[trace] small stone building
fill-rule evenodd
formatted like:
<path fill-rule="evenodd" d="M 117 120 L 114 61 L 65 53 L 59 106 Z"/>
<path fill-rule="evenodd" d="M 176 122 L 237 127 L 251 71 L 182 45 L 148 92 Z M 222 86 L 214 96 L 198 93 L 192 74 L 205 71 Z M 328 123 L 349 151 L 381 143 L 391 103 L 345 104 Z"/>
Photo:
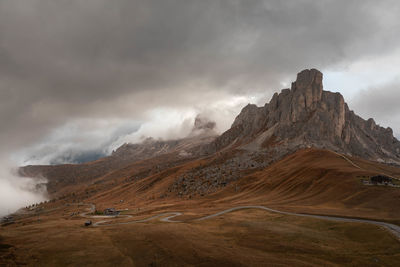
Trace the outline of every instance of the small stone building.
<path fill-rule="evenodd" d="M 392 184 L 392 178 L 389 177 L 384 175 L 375 175 L 377 176 L 372 176 L 370 179 L 371 183 L 374 184 L 383 184 L 387 185 Z"/>
<path fill-rule="evenodd" d="M 103 213 L 105 214 L 103 215 L 111 215 L 116 216 L 114 215 L 119 215 L 119 211 L 118 211 L 114 208 L 106 208 Z"/>

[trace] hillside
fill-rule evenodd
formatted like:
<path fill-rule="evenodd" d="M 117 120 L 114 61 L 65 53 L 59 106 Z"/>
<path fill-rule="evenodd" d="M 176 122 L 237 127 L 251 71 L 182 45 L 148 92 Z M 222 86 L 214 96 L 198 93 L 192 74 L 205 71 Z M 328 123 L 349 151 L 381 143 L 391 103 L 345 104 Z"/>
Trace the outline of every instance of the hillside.
<path fill-rule="evenodd" d="M 247 151 L 233 150 L 156 169 L 162 164 L 173 158 L 174 153 L 136 162 L 102 176 L 90 182 L 80 183 L 65 189 L 57 199 L 25 209 L 14 215 L 14 222 L 0 227 L 0 262 L 10 265 L 34 265 L 39 262 L 49 265 L 152 265 L 192 265 L 199 262 L 205 265 L 263 265 L 266 261 L 277 265 L 316 266 L 369 265 L 378 261 L 383 265 L 396 266 L 400 263 L 400 245 L 396 236 L 386 229 L 365 223 L 333 221 L 305 217 L 300 215 L 311 214 L 338 216 L 345 218 L 361 218 L 400 224 L 400 188 L 382 185 L 365 185 L 361 181 L 377 174 L 382 174 L 399 177 L 400 168 L 318 149 L 303 149 L 265 166 L 249 162 L 245 164 L 237 159 L 246 159 Z M 261 205 L 284 213 L 248 209 L 231 212 L 203 221 L 192 221 L 198 218 L 217 213 L 230 208 Z M 121 216 L 105 218 L 93 216 L 88 210 L 93 204 L 93 211 L 101 212 L 106 208 L 113 207 L 122 212 Z M 106 221 L 107 225 L 88 227 L 82 225 L 89 220 L 98 223 Z M 243 167 L 234 170 L 235 176 L 233 180 L 230 171 L 236 163 Z M 176 214 L 172 221 L 162 221 L 172 214 Z M 296 216 L 284 212 L 295 212 Z"/>
<path fill-rule="evenodd" d="M 362 169 L 356 168 L 340 155 L 326 150 L 304 149 L 290 155 L 266 167 L 245 168 L 238 170 L 235 179 L 230 179 L 230 167 L 224 167 L 225 162 L 230 162 L 229 155 L 216 156 L 181 164 L 142 178 L 126 179 L 136 175 L 141 166 L 145 166 L 150 163 L 146 161 L 136 163 L 100 178 L 95 184 L 85 187 L 86 191 L 97 191 L 88 195 L 84 192 L 73 197 L 81 197 L 80 201 L 97 203 L 100 208 L 117 202 L 119 208 L 129 208 L 133 206 L 156 205 L 163 203 L 168 203 L 184 207 L 184 209 L 196 209 L 200 203 L 214 206 L 225 205 L 236 205 L 261 204 L 286 210 L 293 210 L 299 212 L 352 216 L 400 221 L 399 211 L 400 195 L 400 189 L 395 187 L 363 185 L 362 180 L 378 174 L 392 175 L 400 178 L 400 169 L 382 164 L 370 162 L 356 158 L 350 158 L 355 162 L 363 161 Z M 221 169 L 221 176 L 217 179 L 213 178 L 216 169 Z M 200 170 L 197 176 L 190 177 L 196 170 Z M 211 177 L 207 181 L 204 177 Z"/>

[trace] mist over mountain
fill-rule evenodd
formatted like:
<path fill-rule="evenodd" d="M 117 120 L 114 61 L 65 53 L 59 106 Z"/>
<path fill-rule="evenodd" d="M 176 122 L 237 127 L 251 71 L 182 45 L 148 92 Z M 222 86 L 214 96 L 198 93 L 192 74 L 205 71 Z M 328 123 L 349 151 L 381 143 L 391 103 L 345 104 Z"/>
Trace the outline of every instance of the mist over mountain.
<path fill-rule="evenodd" d="M 41 202 L 47 199 L 47 191 L 46 186 L 47 180 L 38 176 L 34 178 L 26 177 L 23 178 L 18 175 L 18 170 L 16 166 L 12 166 L 10 163 L 3 159 L 0 163 L 0 218 L 6 215 L 14 212 L 21 208 L 21 207 Z"/>

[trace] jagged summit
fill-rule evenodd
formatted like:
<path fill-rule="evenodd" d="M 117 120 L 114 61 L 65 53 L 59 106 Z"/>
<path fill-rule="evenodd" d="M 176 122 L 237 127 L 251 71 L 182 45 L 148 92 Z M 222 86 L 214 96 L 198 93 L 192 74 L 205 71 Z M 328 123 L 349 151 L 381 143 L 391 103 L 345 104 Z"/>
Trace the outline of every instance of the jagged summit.
<path fill-rule="evenodd" d="M 316 103 L 321 100 L 322 96 L 323 88 L 322 80 L 324 75 L 319 71 L 315 69 L 310 70 L 306 69 L 297 74 L 297 79 L 292 84 L 291 90 L 298 95 L 304 96 L 304 108 L 310 108 Z"/>
<path fill-rule="evenodd" d="M 334 93 L 323 90 L 323 74 L 315 69 L 306 69 L 297 74 L 297 79 L 292 84 L 291 89 L 283 89 L 279 94 L 275 93 L 270 102 L 261 107 L 251 104 L 244 107 L 233 123 L 231 128 L 214 141 L 212 150 L 217 150 L 229 147 L 235 147 L 250 150 L 268 150 L 279 151 L 279 154 L 291 152 L 300 148 L 307 147 L 325 148 L 340 152 L 378 161 L 393 162 L 400 163 L 400 142 L 395 138 L 390 128 L 383 128 L 376 124 L 373 119 L 365 120 L 358 116 L 350 110 L 343 97 L 340 93 Z"/>

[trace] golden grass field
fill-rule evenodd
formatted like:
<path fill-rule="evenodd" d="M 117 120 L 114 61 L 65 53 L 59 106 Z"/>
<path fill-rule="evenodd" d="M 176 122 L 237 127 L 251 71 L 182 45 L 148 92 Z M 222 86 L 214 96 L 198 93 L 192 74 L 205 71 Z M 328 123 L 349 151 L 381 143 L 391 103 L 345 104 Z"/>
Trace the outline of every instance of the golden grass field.
<path fill-rule="evenodd" d="M 400 242 L 385 230 L 371 225 L 334 222 L 276 214 L 257 210 L 247 210 L 230 213 L 207 221 L 184 223 L 166 223 L 155 221 L 144 223 L 89 228 L 82 226 L 82 218 L 69 219 L 65 218 L 42 217 L 40 222 L 34 221 L 7 227 L 7 231 L 2 231 L 2 244 L 13 245 L 7 252 L 3 252 L 1 258 L 2 262 L 11 266 L 28 264 L 34 266 L 180 266 L 184 265 L 205 266 L 336 266 L 344 265 L 361 266 L 398 266 L 400 262 Z"/>
<path fill-rule="evenodd" d="M 142 223 L 93 227 L 86 227 L 82 225 L 87 219 L 76 214 L 85 212 L 88 206 L 66 205 L 77 198 L 75 202 L 95 203 L 98 209 L 112 206 L 118 209 L 129 209 L 122 214 L 131 214 L 133 218 L 117 218 L 110 221 L 119 222 L 134 220 L 169 211 L 182 212 L 182 216 L 175 218 L 184 221 L 214 213 L 229 208 L 242 205 L 262 205 L 284 211 L 303 213 L 331 215 L 372 219 L 400 224 L 400 189 L 381 186 L 364 186 L 359 177 L 381 173 L 396 175 L 400 173 L 398 168 L 352 158 L 362 169 L 356 168 L 339 156 L 327 151 L 310 149 L 296 152 L 262 170 L 256 171 L 215 193 L 190 199 L 173 196 L 165 198 L 160 197 L 179 173 L 198 164 L 207 164 L 206 160 L 193 161 L 168 171 L 137 181 L 126 183 L 127 174 L 134 174 L 136 164 L 100 178 L 114 185 L 109 186 L 94 184 L 75 188 L 76 195 L 42 205 L 43 210 L 26 212 L 18 216 L 15 223 L 0 228 L 0 263 L 6 266 L 26 265 L 31 266 L 344 266 L 400 266 L 400 240 L 383 228 L 362 223 L 336 222 L 274 213 L 251 209 L 232 212 L 208 220 L 177 223 L 162 222 L 157 219 Z M 85 199 L 81 196 L 87 191 L 98 190 Z"/>

